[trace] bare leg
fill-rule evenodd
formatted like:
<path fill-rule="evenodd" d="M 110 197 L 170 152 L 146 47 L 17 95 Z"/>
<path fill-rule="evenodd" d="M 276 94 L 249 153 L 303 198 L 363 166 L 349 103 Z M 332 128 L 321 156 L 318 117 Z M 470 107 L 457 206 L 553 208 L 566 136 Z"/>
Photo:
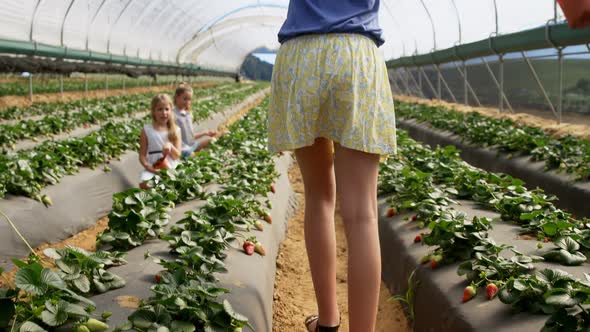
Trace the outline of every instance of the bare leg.
<path fill-rule="evenodd" d="M 305 212 L 304 225 L 306 246 L 318 307 L 319 324 L 325 326 L 336 326 L 339 322 L 339 312 L 337 304 L 336 287 L 336 244 L 334 224 L 335 200 L 336 196 L 333 160 L 330 140 L 323 138 L 317 138 L 312 146 L 296 149 L 295 154 L 302 174 L 305 191 Z M 311 331 L 315 330 L 315 324 L 310 324 Z"/>
<path fill-rule="evenodd" d="M 348 299 L 350 332 L 363 332 L 374 331 L 378 306 L 381 274 L 381 262 L 377 220 L 377 180 L 379 160 L 379 155 L 367 153 L 343 147 L 335 143 L 335 172 L 337 187 L 337 192 L 340 203 L 340 208 L 345 228 L 348 248 Z"/>

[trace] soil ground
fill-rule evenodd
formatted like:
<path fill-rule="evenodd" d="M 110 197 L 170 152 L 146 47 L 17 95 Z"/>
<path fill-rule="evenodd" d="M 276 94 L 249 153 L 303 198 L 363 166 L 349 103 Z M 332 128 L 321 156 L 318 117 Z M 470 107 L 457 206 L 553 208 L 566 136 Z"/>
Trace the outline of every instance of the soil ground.
<path fill-rule="evenodd" d="M 303 194 L 303 185 L 300 172 L 296 164 L 291 168 L 289 176 L 298 200 L 298 208 L 289 223 L 287 237 L 281 245 L 277 261 L 277 267 L 273 308 L 273 332 L 305 331 L 303 323 L 306 316 L 317 312 L 315 298 L 305 246 L 303 228 L 304 205 Z M 389 301 L 391 295 L 386 287 L 382 284 L 376 330 L 378 332 L 407 332 L 411 330 L 403 308 L 399 302 Z M 337 273 L 337 293 L 341 314 L 341 326 L 340 331 L 348 332 L 347 287 L 346 263 L 347 257 L 343 224 L 337 207 L 335 222 L 336 226 L 338 268 Z"/>
<path fill-rule="evenodd" d="M 489 117 L 503 119 L 510 119 L 516 122 L 527 125 L 541 128 L 546 132 L 557 137 L 567 134 L 571 134 L 584 139 L 590 140 L 590 116 L 578 114 L 564 114 L 562 123 L 558 124 L 552 113 L 535 110 L 524 110 L 525 113 L 499 113 L 498 108 L 484 107 L 478 107 L 466 106 L 462 104 L 457 104 L 439 100 L 431 100 L 408 96 L 399 95 L 395 98 L 405 102 L 411 102 L 435 106 L 441 106 L 454 109 L 461 112 L 477 112 Z"/>

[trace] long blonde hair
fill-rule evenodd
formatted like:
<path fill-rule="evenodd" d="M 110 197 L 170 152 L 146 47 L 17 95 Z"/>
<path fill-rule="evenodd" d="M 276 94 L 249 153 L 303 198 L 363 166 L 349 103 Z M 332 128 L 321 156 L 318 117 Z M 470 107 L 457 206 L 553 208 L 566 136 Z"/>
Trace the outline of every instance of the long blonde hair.
<path fill-rule="evenodd" d="M 175 144 L 178 140 L 177 129 L 178 128 L 176 123 L 175 116 L 173 109 L 173 103 L 171 97 L 167 94 L 158 94 L 152 98 L 151 105 L 151 115 L 153 123 L 155 119 L 154 113 L 157 106 L 161 103 L 168 103 L 170 106 L 170 111 L 167 125 L 168 133 L 168 139 L 171 143 Z"/>
<path fill-rule="evenodd" d="M 181 82 L 177 87 L 174 94 L 174 106 L 178 106 L 176 104 L 176 99 L 181 95 L 188 92 L 193 93 L 193 90 L 189 83 L 183 82 Z M 186 108 L 188 108 L 187 111 L 190 111 L 190 105 Z"/>

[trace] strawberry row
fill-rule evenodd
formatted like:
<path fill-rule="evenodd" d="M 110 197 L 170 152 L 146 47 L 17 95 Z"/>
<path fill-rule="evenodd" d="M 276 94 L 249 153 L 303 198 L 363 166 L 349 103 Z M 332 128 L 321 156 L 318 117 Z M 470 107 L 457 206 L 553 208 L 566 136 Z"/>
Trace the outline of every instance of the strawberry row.
<path fill-rule="evenodd" d="M 148 94 L 141 94 L 135 94 L 119 96 L 113 96 L 102 98 L 85 99 L 63 102 L 40 102 L 24 107 L 13 106 L 0 110 L 0 120 L 13 120 L 36 116 L 54 115 L 59 112 L 68 113 L 75 112 L 86 107 L 91 107 L 100 106 L 106 104 L 115 104 L 128 101 L 137 100 L 136 97 L 140 97 Z M 193 97 L 198 99 L 209 95 L 208 89 L 201 87 L 195 85 Z M 223 84 L 218 84 L 212 87 L 221 90 L 227 90 L 236 89 L 242 85 L 238 84 L 231 84 L 225 83 Z"/>
<path fill-rule="evenodd" d="M 436 128 L 452 132 L 468 142 L 485 147 L 494 147 L 503 152 L 512 153 L 519 152 L 529 156 L 535 161 L 544 161 L 547 170 L 553 169 L 571 174 L 578 180 L 590 180 L 590 142 L 571 135 L 566 135 L 559 138 L 552 137 L 539 128 L 522 125 L 508 119 L 495 119 L 480 114 L 476 112 L 464 113 L 443 108 L 411 103 L 397 102 L 396 107 L 396 113 L 403 118 L 409 118 L 428 123 Z"/>
<path fill-rule="evenodd" d="M 501 301 L 521 310 L 540 311 L 553 315 L 546 326 L 553 327 L 573 321 L 579 326 L 590 323 L 590 317 L 585 311 L 564 313 L 569 308 L 590 304 L 590 275 L 586 276 L 587 280 L 580 280 L 563 271 L 547 269 L 533 275 L 534 263 L 543 260 L 569 265 L 580 265 L 586 262 L 586 256 L 590 251 L 590 219 L 578 220 L 564 211 L 557 209 L 551 202 L 556 198 L 545 195 L 540 189 L 529 191 L 524 187 L 522 182 L 509 176 L 485 172 L 463 162 L 459 157 L 459 152 L 452 146 L 432 150 L 410 139 L 405 131 L 399 131 L 401 158 L 390 158 L 381 165 L 380 194 L 391 194 L 389 216 L 395 215 L 398 211 L 408 209 L 417 211 L 410 219 L 420 228 L 429 228 L 415 236 L 414 241 L 436 247 L 432 253 L 422 258 L 423 263 L 429 262 L 433 269 L 442 264 L 460 262 L 458 274 L 465 275 L 470 284 L 464 291 L 464 303 L 474 297 L 478 288 L 485 285 L 490 300 L 497 292 Z M 496 243 L 489 235 L 493 225 L 492 219 L 478 217 L 468 220 L 464 214 L 454 208 L 456 198 L 472 200 L 501 214 L 502 219 L 521 225 L 523 233 L 532 234 L 545 241 L 552 241 L 553 247 L 543 252 L 541 256 L 526 256 L 511 246 Z"/>
<path fill-rule="evenodd" d="M 143 306 L 129 316 L 128 322 L 118 327 L 122 330 L 147 330 L 165 327 L 172 330 L 180 326 L 191 330 L 206 331 L 219 329 L 237 331 L 248 325 L 248 319 L 235 312 L 227 300 L 222 303 L 217 301 L 218 296 L 230 291 L 219 287 L 215 274 L 227 271 L 223 262 L 227 256 L 224 252 L 240 233 L 255 227 L 261 231 L 260 218 L 271 222 L 265 209 L 271 207 L 268 197 L 263 204 L 259 197 L 267 197 L 271 185 L 277 175 L 274 169 L 274 162 L 267 150 L 265 142 L 266 108 L 268 101 L 253 109 L 243 120 L 231 126 L 230 133 L 224 136 L 207 150 L 172 171 L 163 170 L 161 175 L 150 182 L 150 190 L 142 192 L 131 191 L 127 194 L 134 198 L 122 203 L 140 208 L 149 196 L 156 197 L 160 200 L 159 208 L 167 209 L 188 198 L 181 195 L 187 187 L 179 188 L 179 178 L 186 179 L 191 176 L 197 175 L 190 191 L 206 201 L 205 206 L 186 213 L 186 217 L 180 220 L 165 233 L 162 227 L 169 221 L 145 220 L 142 225 L 138 224 L 135 213 L 124 216 L 119 212 L 109 220 L 109 229 L 99 237 L 99 241 L 123 248 L 140 244 L 146 238 L 159 237 L 168 242 L 176 259 L 156 261 L 166 269 L 156 275 L 151 297 L 143 301 Z M 206 194 L 202 191 L 202 186 L 214 181 L 223 187 L 219 192 Z M 123 196 L 115 201 L 113 211 L 120 210 Z M 264 247 L 258 242 L 258 253 L 265 255 Z M 125 233 L 136 242 L 125 241 Z M 159 193 L 166 193 L 165 198 Z"/>

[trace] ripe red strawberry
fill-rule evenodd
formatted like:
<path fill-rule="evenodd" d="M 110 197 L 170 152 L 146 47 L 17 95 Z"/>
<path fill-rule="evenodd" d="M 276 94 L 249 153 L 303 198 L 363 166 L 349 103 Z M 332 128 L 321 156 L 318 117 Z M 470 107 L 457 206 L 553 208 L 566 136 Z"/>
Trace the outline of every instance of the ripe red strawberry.
<path fill-rule="evenodd" d="M 417 219 L 417 215 L 413 215 L 411 219 L 411 221 L 416 221 Z"/>
<path fill-rule="evenodd" d="M 435 269 L 442 260 L 443 257 L 440 255 L 433 255 L 430 257 L 430 261 L 431 269 Z"/>
<path fill-rule="evenodd" d="M 422 239 L 421 234 L 418 234 L 414 239 L 414 243 L 422 242 L 421 241 Z"/>
<path fill-rule="evenodd" d="M 491 283 L 486 286 L 486 292 L 489 300 L 493 299 L 498 291 L 498 287 L 495 284 Z"/>
<path fill-rule="evenodd" d="M 390 218 L 394 216 L 395 216 L 396 212 L 396 209 L 392 207 L 393 208 L 389 208 L 387 212 L 387 217 Z"/>
<path fill-rule="evenodd" d="M 276 191 L 275 184 L 271 184 L 270 190 L 272 193 L 276 193 Z"/>
<path fill-rule="evenodd" d="M 156 274 L 155 276 L 155 280 L 158 284 L 159 283 L 162 281 L 162 277 L 160 275 Z"/>
<path fill-rule="evenodd" d="M 476 294 L 476 289 L 473 285 L 469 285 L 471 286 L 467 286 L 464 290 L 462 302 L 464 303 L 472 299 Z"/>
<path fill-rule="evenodd" d="M 245 241 L 243 245 L 243 249 L 244 251 L 247 255 L 251 255 L 254 253 L 255 247 L 253 242 L 249 241 Z"/>
<path fill-rule="evenodd" d="M 83 127 L 86 129 L 90 127 L 89 123 L 85 123 L 84 122 Z"/>

